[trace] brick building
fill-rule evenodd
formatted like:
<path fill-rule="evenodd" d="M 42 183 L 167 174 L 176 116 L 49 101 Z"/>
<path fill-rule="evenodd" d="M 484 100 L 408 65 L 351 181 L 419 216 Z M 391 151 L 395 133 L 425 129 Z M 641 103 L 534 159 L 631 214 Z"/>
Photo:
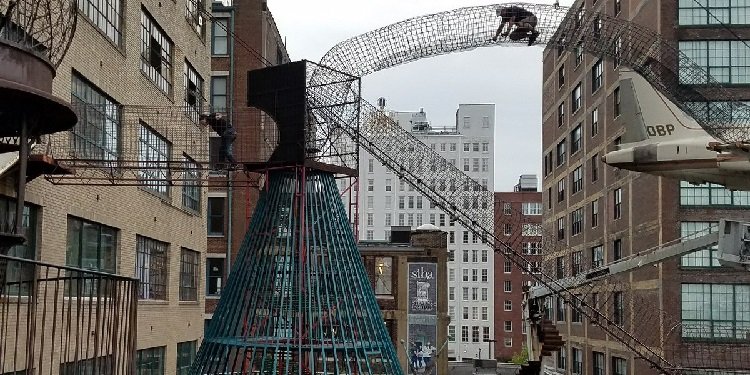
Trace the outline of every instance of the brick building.
<path fill-rule="evenodd" d="M 271 64 L 280 64 L 290 61 L 284 44 L 265 0 L 236 1 L 232 4 L 217 2 L 212 3 L 213 21 L 211 25 L 212 33 L 210 44 L 211 59 L 210 92 L 209 101 L 212 111 L 224 113 L 237 130 L 238 138 L 234 148 L 243 152 L 260 152 L 260 145 L 252 143 L 258 140 L 244 136 L 261 127 L 259 118 L 247 110 L 247 72 Z M 212 172 L 212 186 L 208 192 L 208 221 L 207 225 L 208 249 L 206 260 L 206 303 L 205 314 L 206 324 L 210 320 L 229 272 L 232 258 L 236 255 L 243 240 L 258 198 L 258 175 L 221 171 Z M 211 140 L 212 158 L 218 163 L 219 136 L 214 134 Z M 240 161 L 257 160 L 258 156 L 246 154 L 238 157 Z"/>
<path fill-rule="evenodd" d="M 494 192 L 495 214 L 495 235 L 512 247 L 515 252 L 522 253 L 531 263 L 525 268 L 520 268 L 502 255 L 504 249 L 499 249 L 494 256 L 496 275 L 494 287 L 495 299 L 495 308 L 494 321 L 496 329 L 495 338 L 494 356 L 503 362 L 509 360 L 516 354 L 521 352 L 526 344 L 526 340 L 522 315 L 523 288 L 533 282 L 531 274 L 541 271 L 541 245 L 540 228 L 542 221 L 542 193 L 538 191 L 538 181 L 536 175 L 522 175 L 513 192 Z"/>
<path fill-rule="evenodd" d="M 188 185 L 171 185 L 166 178 L 136 186 L 54 185 L 40 176 L 27 184 L 25 222 L 27 242 L 10 250 L 11 255 L 36 259 L 46 262 L 118 274 L 139 279 L 138 299 L 136 371 L 163 374 L 185 373 L 202 338 L 203 302 L 202 265 L 205 252 L 205 189 Z M 95 1 L 79 0 L 76 32 L 68 53 L 58 68 L 53 84 L 53 94 L 73 104 L 79 120 L 72 130 L 58 133 L 42 141 L 69 146 L 52 157 L 62 159 L 128 161 L 136 154 L 138 164 L 157 162 L 153 153 L 138 152 L 146 148 L 163 152 L 161 160 L 188 160 L 193 152 L 178 139 L 170 138 L 169 125 L 127 116 L 138 107 L 174 108 L 186 114 L 180 117 L 185 126 L 191 126 L 191 113 L 202 107 L 203 80 L 210 75 L 210 61 L 206 44 L 211 32 L 201 27 L 204 17 L 203 3 L 192 0 L 159 1 L 145 0 L 125 6 L 122 0 Z M 0 205 L 6 214 L 14 210 L 16 169 L 8 168 L 0 176 Z M 7 215 L 3 215 L 0 227 L 7 228 Z M 80 366 L 90 366 L 95 362 L 92 357 Z M 208 139 L 194 138 L 200 143 Z M 45 152 L 38 147 L 33 152 Z"/>
<path fill-rule="evenodd" d="M 709 228 L 719 220 L 746 217 L 750 203 L 747 192 L 732 192 L 713 185 L 691 185 L 683 182 L 611 168 L 600 162 L 600 157 L 624 140 L 625 128 L 621 116 L 618 63 L 610 59 L 549 48 L 544 51 L 543 122 L 543 175 L 544 229 L 558 235 L 544 258 L 544 270 L 560 279 L 603 263 L 609 263 L 630 255 Z M 715 250 L 702 250 L 614 278 L 609 288 L 598 287 L 586 292 L 587 300 L 613 321 L 660 351 L 667 360 L 690 367 L 717 368 L 746 365 L 728 357 L 734 343 L 746 343 L 743 301 L 728 297 L 750 293 L 750 275 L 719 266 Z M 670 0 L 575 1 L 572 13 L 582 7 L 650 27 L 705 68 L 717 69 L 718 57 L 745 53 L 748 47 L 734 36 L 748 37 L 746 5 L 734 2 L 723 5 Z M 588 319 L 556 300 L 550 300 L 548 317 L 555 321 L 566 342 L 564 349 L 544 361 L 545 373 L 610 374 L 652 374 L 656 372 Z M 749 81 L 739 73 L 746 64 L 734 58 L 722 65 L 727 74 L 716 79 L 733 86 L 730 90 L 744 100 L 750 99 Z M 722 304 L 722 312 L 733 318 L 727 321 L 711 314 L 692 311 L 690 301 L 710 301 Z M 731 333 L 720 333 L 702 328 L 719 324 L 733 327 Z M 713 17 L 719 17 L 726 26 L 717 25 Z M 714 104 L 703 104 L 708 111 Z M 734 357 L 749 358 L 746 353 Z"/>
<path fill-rule="evenodd" d="M 435 228 L 432 230 L 421 228 L 411 232 L 406 227 L 403 244 L 396 239 L 400 236 L 395 236 L 393 242 L 379 241 L 361 241 L 358 246 L 385 322 L 397 353 L 401 367 L 405 372 L 411 373 L 408 361 L 412 359 L 407 350 L 409 341 L 410 304 L 409 287 L 410 279 L 409 268 L 425 264 L 436 268 L 435 282 L 437 303 L 434 325 L 436 325 L 436 340 L 431 343 L 421 343 L 425 345 L 430 344 L 434 348 L 433 360 L 438 360 L 435 374 L 447 374 L 448 364 L 448 327 L 450 320 L 448 313 L 448 295 L 440 291 L 447 289 L 448 252 L 447 247 L 447 233 Z"/>

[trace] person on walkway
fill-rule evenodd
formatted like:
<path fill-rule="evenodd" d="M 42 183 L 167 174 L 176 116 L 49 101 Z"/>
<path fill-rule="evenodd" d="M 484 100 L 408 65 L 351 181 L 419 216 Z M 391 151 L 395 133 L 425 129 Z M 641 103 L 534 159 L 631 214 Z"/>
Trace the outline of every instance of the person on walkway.
<path fill-rule="evenodd" d="M 496 42 L 499 36 L 508 37 L 512 40 L 517 41 L 528 37 L 528 46 L 533 45 L 540 33 L 535 29 L 538 21 L 536 16 L 531 12 L 524 8 L 515 6 L 502 6 L 496 9 L 497 16 L 501 18 L 501 22 L 494 37 L 491 39 Z M 508 25 L 507 31 L 503 32 L 506 24 Z M 511 32 L 514 25 L 515 29 Z"/>
<path fill-rule="evenodd" d="M 201 115 L 200 120 L 210 126 L 221 138 L 221 144 L 220 159 L 228 162 L 233 165 L 238 164 L 233 154 L 233 144 L 237 137 L 237 133 L 231 123 L 227 121 L 221 113 L 212 113 L 207 115 Z"/>

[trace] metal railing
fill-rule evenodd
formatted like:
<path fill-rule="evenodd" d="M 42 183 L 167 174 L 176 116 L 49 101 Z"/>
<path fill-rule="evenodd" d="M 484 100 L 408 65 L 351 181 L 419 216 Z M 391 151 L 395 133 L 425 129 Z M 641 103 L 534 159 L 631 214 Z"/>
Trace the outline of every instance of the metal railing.
<path fill-rule="evenodd" d="M 131 374 L 134 370 L 136 341 L 137 279 L 94 271 L 49 264 L 38 261 L 4 255 L 0 255 L 0 373 L 47 374 Z"/>

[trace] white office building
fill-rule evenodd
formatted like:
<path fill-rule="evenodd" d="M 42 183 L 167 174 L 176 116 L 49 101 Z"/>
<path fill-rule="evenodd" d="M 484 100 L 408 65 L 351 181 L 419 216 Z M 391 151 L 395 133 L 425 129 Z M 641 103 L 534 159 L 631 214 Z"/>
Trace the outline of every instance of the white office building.
<path fill-rule="evenodd" d="M 391 226 L 406 226 L 414 228 L 426 223 L 434 224 L 449 234 L 448 250 L 453 254 L 453 261 L 449 262 L 448 289 L 442 292 L 449 294 L 449 311 L 451 322 L 448 328 L 449 342 L 447 347 L 449 358 L 457 360 L 468 358 L 492 358 L 487 340 L 494 338 L 494 300 L 493 283 L 494 273 L 492 248 L 473 236 L 460 225 L 451 221 L 449 215 L 433 206 L 428 199 L 362 149 L 360 157 L 359 194 L 359 236 L 361 240 L 390 240 Z M 493 141 L 495 114 L 495 104 L 460 104 L 456 114 L 455 124 L 443 127 L 430 124 L 424 111 L 414 112 L 386 111 L 390 117 L 458 168 L 484 186 L 490 191 L 494 191 L 493 182 Z M 490 200 L 489 209 L 494 205 Z"/>

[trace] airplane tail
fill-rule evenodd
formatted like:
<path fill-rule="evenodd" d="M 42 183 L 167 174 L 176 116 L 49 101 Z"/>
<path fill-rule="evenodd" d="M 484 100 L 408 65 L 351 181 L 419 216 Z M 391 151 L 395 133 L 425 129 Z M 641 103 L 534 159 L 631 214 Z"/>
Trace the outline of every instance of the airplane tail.
<path fill-rule="evenodd" d="M 636 143 L 648 140 L 660 142 L 689 138 L 694 138 L 708 135 L 698 123 L 655 89 L 640 75 L 629 69 L 620 69 L 620 92 L 621 120 L 625 124 L 626 132 L 622 139 L 622 143 Z"/>

